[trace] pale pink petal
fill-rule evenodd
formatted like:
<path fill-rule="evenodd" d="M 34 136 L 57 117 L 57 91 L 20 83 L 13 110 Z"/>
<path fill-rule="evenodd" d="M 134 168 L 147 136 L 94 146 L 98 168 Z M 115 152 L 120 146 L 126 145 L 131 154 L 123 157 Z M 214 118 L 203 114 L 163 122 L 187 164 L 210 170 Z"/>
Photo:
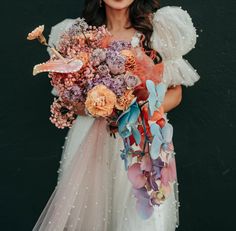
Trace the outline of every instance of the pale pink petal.
<path fill-rule="evenodd" d="M 171 181 L 175 181 L 177 178 L 176 169 L 176 165 L 175 158 L 171 158 L 169 162 L 169 167 L 168 165 L 169 168 Z"/>
<path fill-rule="evenodd" d="M 176 172 L 176 168 L 175 159 L 173 158 L 172 157 L 169 161 L 168 165 L 161 170 L 161 180 L 162 184 L 164 184 L 166 186 L 171 182 L 175 181 L 177 177 Z"/>
<path fill-rule="evenodd" d="M 33 74 L 34 76 L 40 73 L 45 72 L 50 72 L 67 73 L 71 73 L 79 71 L 82 67 L 83 66 L 83 62 L 80 60 L 76 59 L 72 60 L 66 59 L 63 60 L 61 59 L 57 60 L 49 60 L 48 62 L 40 64 L 34 66 L 33 70 Z"/>
<path fill-rule="evenodd" d="M 161 183 L 166 186 L 167 185 L 169 184 L 169 179 L 170 179 L 169 175 L 169 171 L 167 167 L 164 167 L 161 171 Z"/>
<path fill-rule="evenodd" d="M 144 186 L 146 182 L 146 177 L 144 176 L 140 167 L 141 166 L 140 163 L 137 163 L 133 164 L 130 168 L 129 166 L 128 173 L 128 178 L 132 184 L 134 188 L 140 188 Z"/>
<path fill-rule="evenodd" d="M 142 170 L 150 172 L 152 168 L 152 162 L 150 157 L 147 153 L 146 155 L 144 155 L 141 162 L 141 167 L 140 165 L 141 169 Z"/>
<path fill-rule="evenodd" d="M 136 204 L 136 208 L 138 213 L 141 217 L 141 218 L 146 219 L 150 218 L 152 215 L 154 211 L 154 209 L 152 205 L 150 205 L 149 200 L 150 199 L 143 198 L 138 200 L 137 200 Z"/>
<path fill-rule="evenodd" d="M 161 188 L 165 196 L 166 197 L 167 197 L 171 194 L 172 190 L 171 185 L 169 184 L 165 185 L 161 184 Z"/>

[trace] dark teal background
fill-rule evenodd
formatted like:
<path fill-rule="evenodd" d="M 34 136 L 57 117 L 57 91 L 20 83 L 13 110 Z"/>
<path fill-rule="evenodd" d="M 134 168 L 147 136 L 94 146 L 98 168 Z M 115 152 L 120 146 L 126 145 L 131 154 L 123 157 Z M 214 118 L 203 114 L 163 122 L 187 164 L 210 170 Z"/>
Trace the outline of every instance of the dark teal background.
<path fill-rule="evenodd" d="M 169 113 L 170 122 L 174 125 L 174 141 L 177 157 L 178 176 L 180 184 L 180 224 L 179 231 L 229 231 L 234 230 L 236 191 L 235 183 L 236 169 L 235 165 L 236 155 L 235 121 L 236 115 L 235 41 L 236 31 L 235 18 L 236 0 L 225 1 L 217 0 L 178 0 L 166 1 L 162 0 L 162 5 L 176 5 L 181 6 L 189 12 L 200 36 L 196 48 L 186 56 L 190 62 L 198 71 L 201 77 L 194 87 L 183 87 L 183 100 L 178 108 Z M 42 74 L 36 77 L 32 77 L 32 67 L 48 58 L 45 49 L 36 42 L 30 42 L 25 39 L 28 33 L 37 25 L 45 24 L 46 29 L 45 34 L 49 33 L 51 27 L 65 18 L 75 18 L 79 16 L 82 8 L 82 1 L 76 0 L 47 0 L 32 1 L 26 0 L 16 1 L 2 0 L 1 5 L 1 36 L 0 53 L 1 57 L 0 96 L 0 155 L 1 159 L 0 176 L 0 231 L 30 231 L 35 223 L 55 187 L 60 157 L 67 130 L 58 130 L 49 121 L 49 107 L 54 97 L 50 93 L 51 88 L 46 74 Z"/>

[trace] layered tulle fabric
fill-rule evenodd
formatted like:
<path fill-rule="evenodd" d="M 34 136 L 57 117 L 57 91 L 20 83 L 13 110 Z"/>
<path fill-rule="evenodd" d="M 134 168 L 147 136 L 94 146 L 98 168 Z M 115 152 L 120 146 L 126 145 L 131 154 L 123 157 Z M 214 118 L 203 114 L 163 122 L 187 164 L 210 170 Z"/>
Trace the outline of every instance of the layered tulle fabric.
<path fill-rule="evenodd" d="M 53 193 L 33 230 L 48 231 L 61 231 L 65 230 L 70 231 L 89 231 L 93 230 L 102 231 L 136 231 L 140 230 L 151 231 L 155 230 L 159 231 L 171 231 L 175 230 L 176 222 L 176 199 L 173 191 L 171 195 L 163 206 L 156 207 L 154 215 L 148 220 L 144 221 L 138 215 L 135 208 L 136 200 L 132 195 L 132 190 L 131 185 L 127 178 L 127 172 L 125 171 L 123 162 L 120 158 L 120 150 L 123 144 L 121 138 L 114 139 L 109 133 L 106 128 L 106 121 L 103 119 L 96 119 L 86 116 L 79 116 L 71 130 L 69 132 L 62 159 L 61 167 L 61 171 L 57 186 Z"/>
<path fill-rule="evenodd" d="M 197 37 L 196 30 L 194 26 L 191 18 L 189 14 L 184 10 L 180 7 L 167 6 L 160 9 L 154 14 L 153 23 L 153 29 L 154 29 L 151 40 L 152 48 L 158 51 L 161 55 L 163 59 L 164 63 L 164 68 L 163 81 L 169 86 L 182 84 L 180 85 L 191 86 L 200 78 L 196 71 L 187 60 L 182 57 L 195 47 Z"/>
<path fill-rule="evenodd" d="M 149 220 L 142 220 L 138 215 L 135 208 L 136 200 L 133 196 L 131 185 L 128 180 L 124 165 L 120 157 L 120 150 L 124 148 L 120 137 L 112 138 L 106 128 L 106 121 L 103 119 L 96 119 L 86 116 L 78 116 L 74 125 L 69 131 L 66 141 L 59 171 L 58 183 L 35 226 L 33 231 L 143 231 L 174 231 L 178 221 L 178 195 L 177 182 L 173 186 L 173 190 L 170 196 L 164 204 L 159 207 L 155 207 L 154 215 Z M 187 53 L 193 48 L 196 42 L 196 32 L 190 17 L 187 12 L 178 7 L 165 7 L 158 10 L 154 15 L 153 24 L 154 30 L 152 38 L 152 46 L 162 55 L 164 63 L 164 73 L 163 80 L 168 86 L 180 84 L 187 86 L 192 86 L 200 77 L 193 68 L 182 56 Z M 72 25 L 75 19 L 67 19 L 52 27 L 49 44 L 57 46 L 61 34 Z"/>

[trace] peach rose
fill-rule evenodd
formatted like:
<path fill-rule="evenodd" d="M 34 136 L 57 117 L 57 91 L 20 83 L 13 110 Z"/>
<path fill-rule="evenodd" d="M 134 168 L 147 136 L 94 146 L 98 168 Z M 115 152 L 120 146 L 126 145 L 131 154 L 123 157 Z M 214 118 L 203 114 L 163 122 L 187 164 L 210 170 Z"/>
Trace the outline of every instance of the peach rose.
<path fill-rule="evenodd" d="M 109 89 L 105 86 L 101 84 L 100 84 L 91 89 L 88 93 L 87 98 L 85 104 L 86 109 L 87 109 L 90 114 L 97 117 L 97 116 L 106 117 L 112 114 L 114 107 L 116 103 L 116 95 Z"/>
<path fill-rule="evenodd" d="M 131 103 L 132 101 L 135 97 L 133 94 L 133 91 L 131 90 L 127 90 L 122 96 L 118 98 L 115 106 L 118 110 L 122 110 L 123 111 L 127 110 L 127 109 Z"/>

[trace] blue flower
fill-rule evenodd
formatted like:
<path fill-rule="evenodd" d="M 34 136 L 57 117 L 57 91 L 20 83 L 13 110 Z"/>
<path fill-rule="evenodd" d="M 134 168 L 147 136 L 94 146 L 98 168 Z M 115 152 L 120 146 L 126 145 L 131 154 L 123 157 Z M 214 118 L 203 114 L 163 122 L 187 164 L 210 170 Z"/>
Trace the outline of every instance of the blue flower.
<path fill-rule="evenodd" d="M 124 139 L 123 138 L 124 148 L 121 152 L 120 156 L 123 161 L 124 159 L 125 169 L 128 170 L 128 168 L 132 161 L 132 151 L 133 151 L 130 145 L 129 140 L 130 139 Z"/>
<path fill-rule="evenodd" d="M 150 154 L 153 160 L 157 159 L 160 153 L 161 149 L 161 147 L 164 151 L 168 151 L 169 147 L 169 144 L 172 143 L 173 129 L 172 125 L 166 122 L 164 127 L 162 129 L 158 124 L 154 123 L 150 126 L 153 137 Z"/>
<path fill-rule="evenodd" d="M 139 131 L 136 126 L 137 126 L 136 124 L 140 114 L 140 111 L 138 103 L 136 101 L 136 97 L 132 102 L 130 106 L 126 111 L 121 114 L 117 121 L 118 123 L 118 131 L 120 135 L 123 139 L 126 138 L 127 138 L 132 135 L 133 135 L 137 145 L 138 144 L 141 142 L 141 136 Z"/>
<path fill-rule="evenodd" d="M 155 86 L 154 82 L 150 80 L 147 80 L 146 82 L 146 86 L 148 90 L 149 94 L 148 100 L 149 104 L 149 115 L 152 116 L 155 110 L 156 110 L 160 107 L 164 100 L 166 89 L 166 85 L 163 83 L 159 83 L 159 84 Z"/>

